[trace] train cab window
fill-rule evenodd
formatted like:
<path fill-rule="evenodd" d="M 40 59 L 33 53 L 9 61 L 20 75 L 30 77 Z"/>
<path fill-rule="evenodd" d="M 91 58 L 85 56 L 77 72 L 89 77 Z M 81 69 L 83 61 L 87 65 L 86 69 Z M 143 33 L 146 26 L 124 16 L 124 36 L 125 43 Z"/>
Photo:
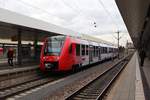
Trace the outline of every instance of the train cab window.
<path fill-rule="evenodd" d="M 80 44 L 76 44 L 76 55 L 79 56 L 80 56 Z"/>
<path fill-rule="evenodd" d="M 85 45 L 82 45 L 82 54 L 84 57 L 85 53 Z"/>
<path fill-rule="evenodd" d="M 86 45 L 86 55 L 88 55 L 89 51 L 89 47 L 90 46 Z"/>
<path fill-rule="evenodd" d="M 53 37 L 49 37 L 46 42 L 45 44 L 44 53 L 46 55 L 60 55 L 61 50 L 63 46 L 65 40 L 65 36 L 51 36 Z"/>

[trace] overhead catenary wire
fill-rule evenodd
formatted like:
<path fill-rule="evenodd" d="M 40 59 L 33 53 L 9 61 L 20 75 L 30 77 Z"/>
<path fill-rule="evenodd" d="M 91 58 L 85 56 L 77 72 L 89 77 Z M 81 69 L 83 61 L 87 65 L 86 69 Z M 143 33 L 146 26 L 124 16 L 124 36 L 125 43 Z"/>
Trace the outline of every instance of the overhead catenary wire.
<path fill-rule="evenodd" d="M 48 14 L 49 15 L 55 16 L 56 17 L 66 22 L 67 23 L 70 21 L 62 19 L 57 16 L 53 15 L 49 12 L 34 5 L 26 2 L 22 0 L 16 0 L 27 6 L 29 6 L 33 8 L 37 9 Z M 62 1 L 63 3 L 74 11 L 78 14 L 82 16 L 85 16 L 82 12 L 77 10 L 71 6 L 66 2 L 63 0 Z M 45 15 L 45 17 L 46 17 L 46 16 Z M 87 16 L 86 15 L 86 17 L 87 17 Z M 47 16 L 47 18 L 48 18 L 48 17 Z M 89 18 L 89 17 L 88 16 L 88 18 Z M 90 18 L 90 20 L 91 20 L 91 19 Z"/>
<path fill-rule="evenodd" d="M 78 14 L 82 15 L 80 16 L 85 16 L 89 18 L 91 21 L 95 22 L 96 22 L 95 19 L 97 18 L 88 16 L 82 12 L 82 10 L 75 4 L 74 6 L 76 7 L 74 7 L 69 4 L 67 4 L 69 3 L 64 0 L 62 0 L 63 3 L 74 11 Z M 41 11 L 46 13 L 46 14 L 54 16 L 60 19 L 61 20 L 66 21 L 64 22 L 69 22 L 65 20 L 55 15 L 54 15 L 46 10 L 40 8 L 32 4 L 26 2 L 22 0 L 16 0 L 18 1 L 25 5 L 29 6 L 35 9 L 37 9 Z M 111 15 L 103 3 L 103 1 L 102 3 L 101 0 L 98 1 L 101 2 L 102 7 L 103 7 L 106 12 L 108 13 L 108 16 Z M 74 8 L 78 8 L 78 10 L 76 9 Z M 112 20 L 113 20 L 111 16 L 110 16 Z M 79 12 L 79 10 L 80 10 L 80 11 Z M 44 16 L 43 15 L 43 17 L 44 17 Z M 94 18 L 94 21 L 93 20 Z"/>
<path fill-rule="evenodd" d="M 110 18 L 111 22 L 114 23 L 114 27 L 115 25 L 118 30 L 118 25 L 117 24 L 113 19 L 112 15 L 111 14 L 107 9 L 101 0 L 98 0 L 101 5 L 107 14 Z M 87 14 L 83 13 L 85 14 L 81 13 L 83 11 L 78 7 L 78 6 L 74 4 L 74 5 L 76 9 L 77 8 L 79 9 L 77 10 L 75 9 L 74 8 L 74 7 L 73 7 L 70 5 L 64 0 L 62 0 L 64 4 L 71 8 L 73 10 L 78 13 L 78 12 L 81 14 L 79 15 L 83 15 L 84 16 Z M 92 19 L 96 19 L 94 16 L 91 16 Z M 95 20 L 93 21 L 95 24 Z M 94 25 L 98 26 L 96 24 L 93 25 L 96 26 Z M 78 10 L 80 10 L 80 12 L 78 11 Z M 86 16 L 86 17 L 90 17 L 88 16 Z M 91 20 L 91 19 L 90 18 L 90 20 Z"/>
<path fill-rule="evenodd" d="M 61 0 L 61 1 L 64 5 L 68 6 L 70 8 L 74 11 L 79 15 L 83 16 L 87 18 L 90 20 L 92 19 L 92 17 L 88 16 L 85 13 L 82 12 L 82 10 L 74 3 L 75 8 L 72 6 L 67 2 L 65 0 Z M 76 10 L 75 8 L 77 8 Z M 78 9 L 78 10 L 77 10 Z"/>
<path fill-rule="evenodd" d="M 120 40 L 125 34 L 124 33 L 121 37 L 120 34 L 120 32 L 123 32 L 119 30 L 119 27 L 115 21 L 112 15 L 105 6 L 101 0 L 98 0 L 99 2 L 103 7 L 107 14 L 110 18 L 116 27 L 117 28 L 117 32 L 113 32 L 113 33 L 117 33 L 117 37 L 115 37 L 112 33 L 112 36 L 116 39 L 118 43 L 116 44 L 118 44 L 118 48 L 119 48 L 119 44 Z M 119 57 L 119 56 L 118 55 L 118 57 Z"/>
<path fill-rule="evenodd" d="M 113 22 L 117 29 L 119 29 L 119 27 L 116 22 L 115 22 L 113 17 L 112 16 L 112 15 L 108 10 L 104 4 L 101 0 L 98 0 L 98 1 L 105 11 L 110 18 L 112 22 Z"/>
<path fill-rule="evenodd" d="M 73 7 L 70 5 L 64 0 L 62 0 L 63 3 L 74 11 L 78 14 L 82 16 L 84 16 L 88 17 L 89 20 L 93 21 L 94 22 L 96 21 L 94 20 L 94 21 L 92 20 L 94 19 L 96 18 L 94 17 L 90 17 L 85 14 L 83 14 L 83 13 L 79 8 L 78 6 L 75 7 L 79 9 L 78 10 Z M 55 16 L 56 17 L 66 22 L 66 20 L 62 19 L 57 16 L 52 14 L 46 10 L 40 8 L 32 4 L 26 2 L 22 0 L 16 0 L 24 4 L 25 5 L 26 5 L 39 10 L 48 14 L 49 15 Z M 104 10 L 105 8 L 105 7 L 102 3 Z M 109 13 L 107 10 L 107 9 L 105 10 Z M 81 11 L 78 11 L 79 10 Z M 68 21 L 67 20 L 67 22 L 68 22 Z"/>
<path fill-rule="evenodd" d="M 62 3 L 66 6 L 67 6 L 77 13 L 77 14 L 80 13 L 79 11 L 75 9 L 64 0 L 61 0 Z"/>
<path fill-rule="evenodd" d="M 96 18 L 94 16 L 91 15 L 89 16 L 88 14 L 83 12 L 75 2 L 73 6 L 70 5 L 70 4 L 68 4 L 68 2 L 66 2 L 65 0 L 61 0 L 63 3 L 74 11 L 79 15 L 86 17 L 87 19 L 89 19 L 89 21 L 91 21 L 92 22 L 95 29 L 97 27 L 97 24 L 94 24 L 96 22 Z M 77 8 L 77 9 L 74 8 Z M 73 7 L 74 6 L 74 7 Z M 78 9 L 78 10 L 77 10 Z"/>
<path fill-rule="evenodd" d="M 46 15 L 47 13 L 47 15 L 55 17 L 66 22 L 68 22 L 66 20 L 59 17 L 51 13 L 46 10 L 40 8 L 32 4 L 26 2 L 22 0 L 16 0 L 23 4 L 29 7 L 33 8 L 37 10 L 37 9 L 43 12 L 45 12 Z"/>

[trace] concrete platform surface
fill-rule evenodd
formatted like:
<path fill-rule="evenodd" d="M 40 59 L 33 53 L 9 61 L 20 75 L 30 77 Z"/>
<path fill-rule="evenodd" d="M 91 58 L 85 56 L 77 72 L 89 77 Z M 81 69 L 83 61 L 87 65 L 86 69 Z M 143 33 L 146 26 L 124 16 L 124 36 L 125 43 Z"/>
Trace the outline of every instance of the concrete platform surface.
<path fill-rule="evenodd" d="M 0 70 L 0 75 L 8 74 L 20 72 L 25 71 L 37 69 L 39 68 L 36 64 L 35 66 L 26 67 L 16 68 L 11 67 L 13 68 L 4 69 Z"/>
<path fill-rule="evenodd" d="M 29 60 L 23 60 L 22 64 L 20 65 L 18 65 L 16 60 L 13 60 L 13 66 L 10 66 L 8 63 L 7 59 L 0 59 L 0 71 L 3 70 L 10 70 L 8 69 L 12 70 L 11 69 L 19 68 L 30 67 L 35 66 L 39 66 L 40 61 L 39 63 L 39 61 Z"/>
<path fill-rule="evenodd" d="M 135 53 L 125 68 L 120 75 L 116 81 L 113 85 L 105 98 L 105 100 L 145 100 L 145 98 L 143 90 L 143 86 L 141 78 L 141 74 L 139 69 L 139 65 L 137 57 L 137 53 Z"/>

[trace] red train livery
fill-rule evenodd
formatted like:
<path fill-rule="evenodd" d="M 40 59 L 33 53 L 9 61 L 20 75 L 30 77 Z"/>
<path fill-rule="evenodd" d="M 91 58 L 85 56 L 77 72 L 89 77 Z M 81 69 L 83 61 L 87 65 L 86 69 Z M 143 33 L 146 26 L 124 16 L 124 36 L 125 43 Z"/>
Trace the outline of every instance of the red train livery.
<path fill-rule="evenodd" d="M 98 62 L 104 60 L 116 57 L 117 55 L 117 48 L 112 46 L 91 41 L 74 38 L 75 37 L 65 36 L 60 35 L 58 36 L 54 36 L 46 38 L 43 45 L 41 52 L 40 61 L 40 69 L 43 71 L 66 71 L 71 70 L 84 66 Z"/>
<path fill-rule="evenodd" d="M 0 58 L 3 54 L 3 48 L 0 48 Z"/>

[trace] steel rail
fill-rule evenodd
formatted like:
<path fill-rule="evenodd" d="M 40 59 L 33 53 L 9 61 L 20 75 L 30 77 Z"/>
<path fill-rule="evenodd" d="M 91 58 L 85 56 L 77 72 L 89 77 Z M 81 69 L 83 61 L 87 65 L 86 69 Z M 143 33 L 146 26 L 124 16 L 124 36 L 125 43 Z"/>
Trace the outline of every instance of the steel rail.
<path fill-rule="evenodd" d="M 19 84 L 10 88 L 7 88 L 1 91 L 0 92 L 0 99 L 5 99 L 9 97 L 20 93 L 31 89 L 37 87 L 48 83 L 54 81 L 58 79 L 56 78 L 57 79 L 53 78 L 51 78 L 45 77 L 47 78 L 42 78 L 34 80 L 29 82 L 24 82 L 26 83 Z"/>
<path fill-rule="evenodd" d="M 67 96 L 66 100 L 79 100 L 88 99 L 101 100 L 104 95 L 106 92 L 106 91 L 111 85 L 115 80 L 117 77 L 121 72 L 127 63 L 127 58 L 129 61 L 130 56 L 126 56 L 128 57 L 125 57 L 121 60 L 115 64 L 110 68 L 106 70 L 96 78 L 92 81 L 80 89 L 76 91 L 68 97 Z M 112 75 L 114 76 L 109 79 L 109 76 L 113 76 Z M 96 84 L 97 85 L 92 85 L 92 84 Z M 106 80 L 109 82 L 104 81 Z M 99 85 L 96 87 L 94 86 Z M 110 80 L 107 80 L 108 79 Z M 103 85 L 100 85 L 101 84 Z"/>

